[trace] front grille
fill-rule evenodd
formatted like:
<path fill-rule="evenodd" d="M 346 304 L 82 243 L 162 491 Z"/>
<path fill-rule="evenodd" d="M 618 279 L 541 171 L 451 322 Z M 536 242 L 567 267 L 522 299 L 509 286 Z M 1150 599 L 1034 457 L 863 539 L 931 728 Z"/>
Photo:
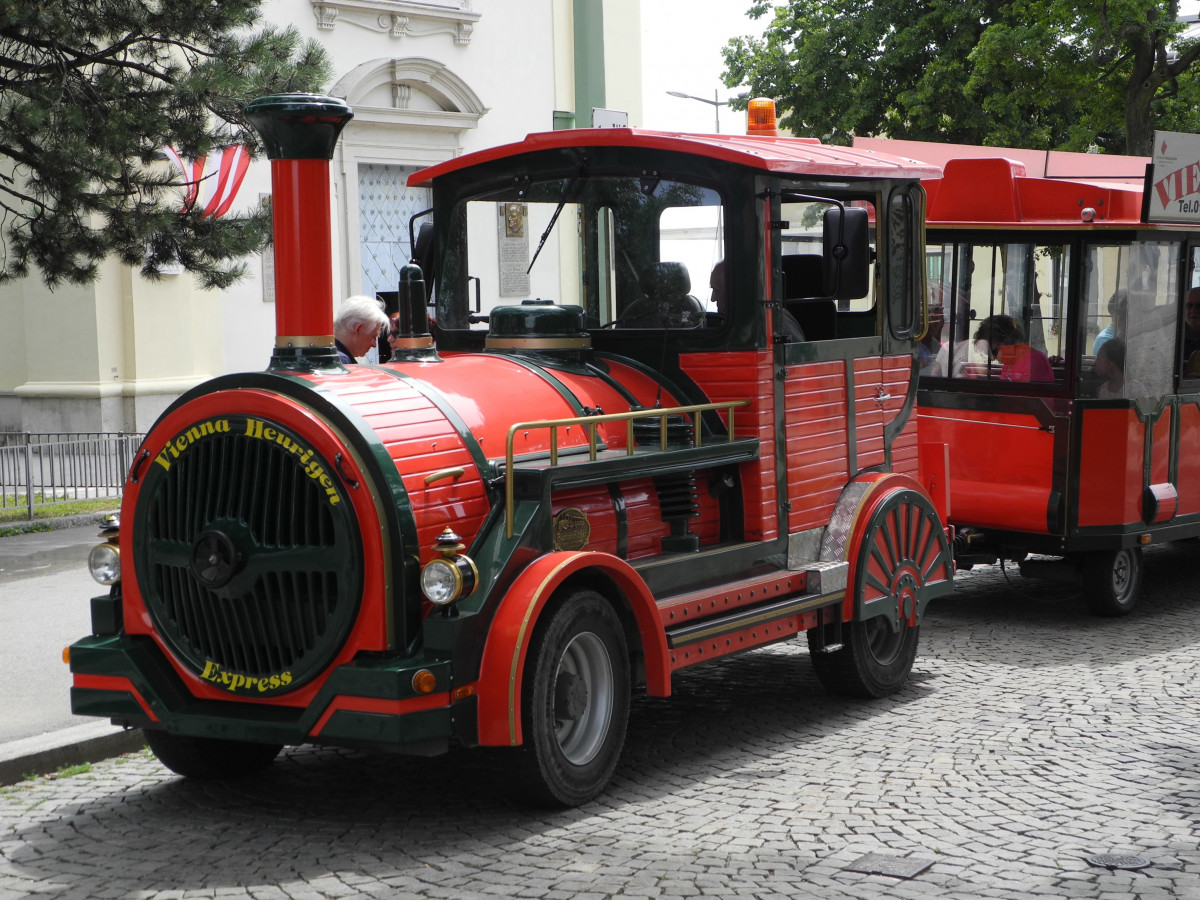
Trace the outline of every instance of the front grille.
<path fill-rule="evenodd" d="M 148 468 L 135 515 L 135 568 L 147 610 L 158 632 L 176 657 L 205 680 L 235 693 L 262 695 L 293 689 L 316 675 L 339 651 L 357 614 L 362 589 L 362 545 L 349 497 L 334 468 L 294 433 L 275 422 L 231 416 L 199 423 L 173 437 Z"/>

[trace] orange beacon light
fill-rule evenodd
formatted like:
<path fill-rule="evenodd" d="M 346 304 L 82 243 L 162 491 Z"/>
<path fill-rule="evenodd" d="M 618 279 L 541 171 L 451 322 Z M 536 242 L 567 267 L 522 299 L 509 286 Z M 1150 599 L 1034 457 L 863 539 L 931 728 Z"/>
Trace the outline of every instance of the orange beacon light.
<path fill-rule="evenodd" d="M 768 98 L 755 98 L 748 101 L 747 110 L 747 121 L 746 134 L 753 135 L 778 136 L 775 105 L 774 101 Z"/>

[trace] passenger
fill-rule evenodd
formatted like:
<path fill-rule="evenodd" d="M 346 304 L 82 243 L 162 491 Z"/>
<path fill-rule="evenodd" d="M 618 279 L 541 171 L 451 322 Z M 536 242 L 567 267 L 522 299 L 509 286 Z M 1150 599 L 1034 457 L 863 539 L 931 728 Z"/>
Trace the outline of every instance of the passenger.
<path fill-rule="evenodd" d="M 1001 365 L 1000 380 L 1030 382 L 1052 382 L 1054 378 L 1053 369 L 1045 354 L 1031 347 L 1024 339 L 1023 331 L 1019 323 L 1010 316 L 999 314 L 983 319 L 975 333 L 974 341 L 986 341 L 989 358 L 998 361 Z"/>
<path fill-rule="evenodd" d="M 716 263 L 710 274 L 710 302 L 713 306 L 717 315 L 722 319 L 727 315 L 726 302 L 725 273 L 725 265 L 723 260 Z"/>
<path fill-rule="evenodd" d="M 921 375 L 940 377 L 948 374 L 948 347 L 941 339 L 945 323 L 945 316 L 941 304 L 935 301 L 930 305 L 928 313 L 928 328 L 925 336 L 917 348 Z"/>
<path fill-rule="evenodd" d="M 1107 340 L 1099 347 L 1095 359 L 1095 372 L 1101 379 L 1097 386 L 1095 396 L 1099 399 L 1117 399 L 1125 396 L 1125 377 L 1124 373 L 1125 355 L 1125 343 L 1120 337 Z"/>
<path fill-rule="evenodd" d="M 1188 292 L 1185 299 L 1184 322 L 1183 359 L 1185 366 L 1185 374 L 1192 376 L 1200 375 L 1200 287 L 1193 287 Z"/>
<path fill-rule="evenodd" d="M 366 295 L 355 295 L 346 299 L 338 310 L 334 322 L 334 338 L 340 361 L 344 364 L 352 364 L 371 350 L 381 334 L 390 324 L 382 302 Z"/>
<path fill-rule="evenodd" d="M 1110 325 L 1101 331 L 1094 340 L 1092 351 L 1093 355 L 1097 355 L 1101 346 L 1106 342 L 1114 338 L 1124 338 L 1127 329 L 1128 313 L 1128 294 L 1123 290 L 1118 290 L 1113 294 L 1108 303 L 1108 312 L 1111 319 Z"/>

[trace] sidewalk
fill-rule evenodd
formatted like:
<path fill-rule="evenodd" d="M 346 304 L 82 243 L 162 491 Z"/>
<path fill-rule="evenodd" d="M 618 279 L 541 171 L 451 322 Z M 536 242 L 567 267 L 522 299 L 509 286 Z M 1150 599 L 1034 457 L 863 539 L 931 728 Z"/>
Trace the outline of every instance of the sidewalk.
<path fill-rule="evenodd" d="M 124 730 L 101 720 L 80 718 L 81 725 L 44 734 L 0 744 L 0 786 L 18 783 L 30 776 L 49 774 L 63 767 L 95 762 L 141 749 L 145 743 L 141 730 Z"/>
<path fill-rule="evenodd" d="M 28 776 L 51 773 L 62 767 L 97 761 L 113 756 L 138 750 L 145 744 L 140 731 L 125 731 L 103 720 L 77 716 L 75 725 L 61 728 L 62 716 L 54 719 L 47 719 L 47 732 L 30 736 L 0 741 L 0 785 L 18 783 Z M 101 521 L 106 512 L 94 512 L 84 514 L 4 524 L 19 533 L 0 536 L 0 550 L 4 550 L 6 541 L 13 542 L 9 546 L 16 551 L 15 544 L 41 540 L 34 535 L 44 535 L 49 531 L 80 530 L 80 542 L 85 544 L 98 534 Z M 12 581 L 13 590 L 18 590 L 19 581 Z"/>

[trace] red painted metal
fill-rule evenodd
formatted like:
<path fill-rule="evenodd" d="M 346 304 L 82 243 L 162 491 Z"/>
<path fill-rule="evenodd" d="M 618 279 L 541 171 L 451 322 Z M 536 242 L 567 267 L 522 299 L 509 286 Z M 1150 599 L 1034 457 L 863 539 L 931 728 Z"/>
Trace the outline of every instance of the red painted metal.
<path fill-rule="evenodd" d="M 787 445 L 787 491 L 790 504 L 788 531 L 793 532 L 824 526 L 849 476 L 848 465 L 847 393 L 844 361 L 831 361 L 797 366 L 790 369 L 784 384 Z"/>
<path fill-rule="evenodd" d="M 128 693 L 136 702 L 150 721 L 157 722 L 159 719 L 141 692 L 132 682 L 129 678 L 122 676 L 104 676 L 79 673 L 73 675 L 72 686 L 76 689 L 124 693 Z"/>
<path fill-rule="evenodd" d="M 331 232 L 329 162 L 319 159 L 276 159 L 271 162 L 273 199 L 274 261 L 276 301 L 276 337 L 331 337 L 333 333 Z"/>
<path fill-rule="evenodd" d="M 319 737 L 333 715 L 340 711 L 352 711 L 397 716 L 450 706 L 450 696 L 447 691 L 401 699 L 388 699 L 339 695 L 333 698 L 308 733 L 313 738 Z"/>
<path fill-rule="evenodd" d="M 1016 530 L 1037 534 L 1049 533 L 1048 512 L 1051 493 L 1054 489 L 1054 436 L 1042 429 L 1033 414 L 923 408 L 919 411 L 921 440 L 950 446 L 950 480 L 955 524 Z"/>
<path fill-rule="evenodd" d="M 1134 408 L 1116 409 L 1102 409 L 1083 410 L 1079 479 L 1082 486 L 1077 505 L 1079 526 L 1123 526 L 1139 522 L 1142 517 L 1142 489 L 1145 458 L 1145 433 Z"/>
<path fill-rule="evenodd" d="M 706 616 L 734 610 L 773 599 L 781 599 L 791 595 L 802 593 L 806 588 L 807 578 L 804 572 L 795 571 L 783 573 L 774 573 L 735 584 L 723 585 L 716 589 L 696 591 L 663 601 L 658 604 L 658 611 L 663 628 L 676 627 Z"/>
<path fill-rule="evenodd" d="M 1200 512 L 1200 454 L 1195 451 L 1200 445 L 1200 404 L 1192 401 L 1179 404 L 1179 447 L 1189 450 L 1179 454 L 1176 486 L 1178 491 L 1178 514 L 1182 515 Z"/>
<path fill-rule="evenodd" d="M 828 145 L 810 139 L 650 131 L 641 129 L 605 128 L 601 129 L 582 129 L 530 134 L 523 141 L 500 146 L 455 158 L 415 173 L 408 179 L 409 186 L 427 186 L 434 178 L 475 165 L 537 151 L 584 146 L 639 148 L 659 152 L 671 152 L 716 159 L 768 172 L 801 175 L 829 175 L 835 177 L 894 177 L 935 178 L 940 172 L 935 166 L 869 149 L 859 149 Z"/>
<path fill-rule="evenodd" d="M 943 178 L 925 182 L 928 199 L 928 227 L 972 224 L 1081 225 L 1083 209 L 1092 209 L 1094 226 L 1126 226 L 1140 223 L 1143 192 L 1140 184 L 1106 184 L 1027 177 L 1024 164 L 998 157 L 989 159 L 952 159 L 946 163 Z"/>
<path fill-rule="evenodd" d="M 735 437 L 754 437 L 760 441 L 760 457 L 756 462 L 744 464 L 742 484 L 745 519 L 746 540 L 772 540 L 780 534 L 775 467 L 775 439 L 773 385 L 773 362 L 771 350 L 745 352 L 680 354 L 680 367 L 701 389 L 711 402 L 745 399 L 750 401 L 750 406 L 736 410 L 734 416 Z"/>
<path fill-rule="evenodd" d="M 525 663 L 535 624 L 544 607 L 559 586 L 574 573 L 587 570 L 611 578 L 632 609 L 644 655 L 647 694 L 651 696 L 669 697 L 671 687 L 665 634 L 660 626 L 653 598 L 640 576 L 625 562 L 609 555 L 583 552 L 552 552 L 539 557 L 520 573 L 502 599 L 489 631 L 480 666 L 478 698 L 479 742 L 485 746 L 517 746 L 522 743 L 521 700 Z"/>
<path fill-rule="evenodd" d="M 694 665 L 742 652 L 782 640 L 817 626 L 817 615 L 814 611 L 792 615 L 760 624 L 704 641 L 673 649 L 669 655 L 672 672 Z"/>

